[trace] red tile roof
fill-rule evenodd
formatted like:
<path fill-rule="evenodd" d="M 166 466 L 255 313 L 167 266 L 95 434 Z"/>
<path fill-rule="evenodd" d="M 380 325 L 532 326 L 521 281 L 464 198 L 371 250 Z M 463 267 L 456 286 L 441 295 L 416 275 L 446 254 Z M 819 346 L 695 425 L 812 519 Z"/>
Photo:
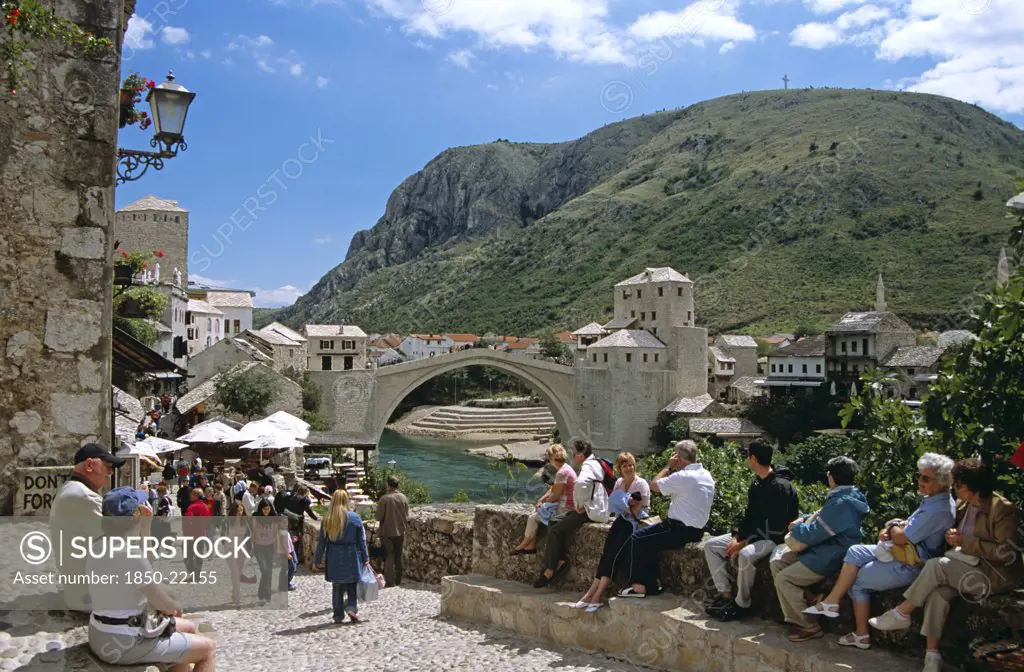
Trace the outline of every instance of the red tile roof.
<path fill-rule="evenodd" d="M 451 340 L 455 342 L 465 342 L 476 343 L 482 337 L 467 333 L 450 333 L 445 335 Z"/>

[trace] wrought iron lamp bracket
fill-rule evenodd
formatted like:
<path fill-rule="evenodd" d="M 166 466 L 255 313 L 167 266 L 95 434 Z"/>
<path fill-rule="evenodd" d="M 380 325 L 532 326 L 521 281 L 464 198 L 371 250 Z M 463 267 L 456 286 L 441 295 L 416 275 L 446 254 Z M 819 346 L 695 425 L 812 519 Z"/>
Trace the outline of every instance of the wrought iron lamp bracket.
<path fill-rule="evenodd" d="M 162 170 L 166 159 L 174 158 L 179 151 L 187 151 L 188 146 L 184 138 L 155 136 L 150 141 L 150 146 L 159 149 L 155 152 L 118 148 L 117 175 L 117 184 L 138 180 L 152 167 L 155 170 Z"/>

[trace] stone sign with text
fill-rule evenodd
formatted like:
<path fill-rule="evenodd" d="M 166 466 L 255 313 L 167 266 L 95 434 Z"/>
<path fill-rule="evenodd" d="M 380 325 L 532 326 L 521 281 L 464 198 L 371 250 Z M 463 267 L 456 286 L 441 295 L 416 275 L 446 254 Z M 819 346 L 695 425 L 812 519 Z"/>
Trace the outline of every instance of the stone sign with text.
<path fill-rule="evenodd" d="M 47 515 L 57 494 L 72 472 L 73 466 L 41 467 L 30 467 L 17 469 L 17 490 L 14 505 L 15 515 Z"/>

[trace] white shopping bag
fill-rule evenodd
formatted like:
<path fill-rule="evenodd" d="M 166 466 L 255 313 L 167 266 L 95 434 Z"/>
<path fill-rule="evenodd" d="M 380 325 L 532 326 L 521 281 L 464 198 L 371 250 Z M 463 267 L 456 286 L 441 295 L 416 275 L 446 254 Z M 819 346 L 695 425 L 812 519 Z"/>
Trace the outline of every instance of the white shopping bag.
<path fill-rule="evenodd" d="M 379 588 L 377 579 L 372 570 L 367 567 L 363 567 L 358 588 L 358 598 L 360 602 L 371 602 L 378 599 Z"/>

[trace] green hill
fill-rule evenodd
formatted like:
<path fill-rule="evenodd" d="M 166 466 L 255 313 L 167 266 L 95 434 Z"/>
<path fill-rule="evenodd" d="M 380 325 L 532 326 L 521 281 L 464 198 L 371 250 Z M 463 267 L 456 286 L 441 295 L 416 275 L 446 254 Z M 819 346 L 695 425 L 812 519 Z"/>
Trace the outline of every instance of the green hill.
<path fill-rule="evenodd" d="M 611 315 L 611 285 L 650 266 L 671 266 L 695 279 L 698 320 L 713 329 L 758 332 L 790 329 L 799 324 L 823 325 L 846 310 L 871 306 L 877 273 L 884 274 L 890 307 L 921 327 L 937 324 L 992 274 L 1007 231 L 1004 205 L 1024 171 L 1024 131 L 975 106 L 932 95 L 876 91 L 792 90 L 733 95 L 609 125 L 575 141 L 548 145 L 506 142 L 446 150 L 392 193 L 385 214 L 371 230 L 356 233 L 345 261 L 325 275 L 305 296 L 276 316 L 287 323 L 348 322 L 368 330 L 530 333 L 549 326 L 573 328 Z"/>

